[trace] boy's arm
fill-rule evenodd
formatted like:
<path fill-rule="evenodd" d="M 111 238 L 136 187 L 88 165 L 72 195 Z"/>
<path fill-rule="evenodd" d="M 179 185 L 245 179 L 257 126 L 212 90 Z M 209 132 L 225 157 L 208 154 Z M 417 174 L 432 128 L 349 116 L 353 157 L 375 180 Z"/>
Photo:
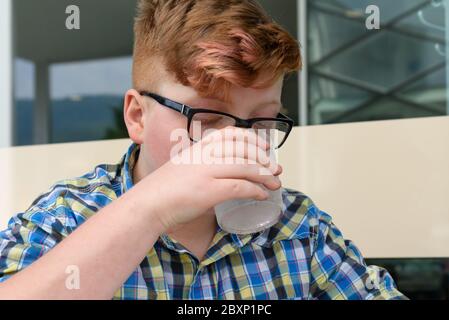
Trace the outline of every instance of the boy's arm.
<path fill-rule="evenodd" d="M 320 210 L 317 228 L 317 237 L 315 243 L 314 253 L 311 262 L 311 292 L 312 298 L 319 299 L 378 299 L 382 300 L 391 299 L 407 299 L 402 293 L 397 290 L 394 281 L 390 275 L 385 269 L 375 266 L 367 266 L 360 252 L 354 244 L 349 240 L 345 240 L 339 230 L 332 222 L 330 217 Z"/>
<path fill-rule="evenodd" d="M 134 199 L 133 189 L 114 201 L 90 218 L 58 244 L 62 225 L 47 212 L 33 212 L 33 223 L 23 214 L 20 219 L 15 218 L 16 223 L 10 223 L 10 228 L 1 234 L 0 243 L 1 254 L 0 259 L 0 299 L 110 299 L 139 264 L 158 238 L 162 231 L 162 227 L 152 214 L 157 210 L 143 210 Z M 76 275 L 79 270 L 79 289 L 73 288 L 70 283 L 70 274 Z M 50 223 L 52 230 L 45 228 L 45 222 Z"/>
<path fill-rule="evenodd" d="M 40 212 L 41 216 L 32 222 L 24 220 L 4 233 L 5 239 L 0 242 L 0 280 L 4 273 L 17 273 L 0 284 L 0 299 L 110 299 L 144 258 L 162 233 L 175 230 L 206 213 L 217 204 L 232 199 L 251 199 L 264 200 L 268 198 L 268 194 L 261 185 L 271 190 L 275 190 L 282 187 L 278 176 L 283 169 L 269 160 L 264 154 L 269 147 L 267 142 L 253 133 L 247 133 L 248 143 L 260 151 L 241 156 L 235 148 L 231 154 L 212 152 L 216 150 L 222 150 L 223 142 L 215 137 L 224 137 L 227 142 L 233 142 L 242 135 L 242 128 L 232 128 L 231 134 L 224 135 L 222 130 L 212 134 L 188 148 L 185 152 L 201 152 L 202 148 L 209 147 L 214 158 L 212 164 L 201 165 L 177 163 L 169 161 L 136 184 L 130 190 L 96 213 L 57 245 L 63 228 L 56 218 L 57 214 L 46 212 Z M 70 275 L 66 273 L 68 267 L 70 271 L 79 270 L 80 282 L 80 290 L 70 290 L 65 286 Z M 40 250 L 47 252 L 41 257 Z M 229 158 L 232 164 L 226 164 Z"/>

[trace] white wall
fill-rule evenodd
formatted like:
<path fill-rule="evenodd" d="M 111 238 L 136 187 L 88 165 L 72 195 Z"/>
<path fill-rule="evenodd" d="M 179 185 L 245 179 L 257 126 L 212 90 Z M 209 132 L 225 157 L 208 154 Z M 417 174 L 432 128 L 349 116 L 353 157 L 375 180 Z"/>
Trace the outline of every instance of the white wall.
<path fill-rule="evenodd" d="M 285 185 L 301 191 L 310 196 L 320 209 L 330 214 L 346 238 L 353 240 L 362 252 L 368 257 L 384 258 L 393 257 L 449 257 L 449 116 L 311 126 L 297 128 L 280 151 L 280 162 L 284 167 L 286 172 L 281 179 Z"/>
<path fill-rule="evenodd" d="M 284 186 L 300 190 L 312 198 L 319 208 L 333 216 L 335 224 L 341 229 L 345 237 L 354 241 L 366 257 L 449 257 L 449 153 L 449 116 L 440 117 L 317 126 L 296 127 L 287 142 L 280 150 L 280 162 L 285 169 L 281 177 Z M 8 187 L 0 195 L 0 229 L 4 228 L 9 217 L 26 209 L 36 197 L 58 180 L 82 175 L 100 163 L 118 163 L 131 141 L 125 139 L 93 142 L 60 144 L 0 149 L 0 175 L 3 185 Z"/>

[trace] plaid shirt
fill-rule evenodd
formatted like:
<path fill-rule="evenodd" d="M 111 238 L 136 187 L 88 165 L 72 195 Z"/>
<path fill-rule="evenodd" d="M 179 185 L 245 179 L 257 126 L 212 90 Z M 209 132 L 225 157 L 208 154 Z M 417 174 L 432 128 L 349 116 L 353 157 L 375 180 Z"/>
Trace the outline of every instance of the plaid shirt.
<path fill-rule="evenodd" d="M 405 298 L 396 288 L 393 280 L 386 270 L 375 266 L 367 266 L 361 254 L 351 241 L 345 240 L 329 215 L 322 211 L 303 193 L 283 188 L 283 196 L 285 209 L 280 221 L 274 227 L 249 235 L 226 234 L 219 226 L 205 257 L 200 261 L 181 244 L 165 234 L 161 236 L 140 264 L 116 293 L 113 299 L 401 299 Z M 133 143 L 118 165 L 99 165 L 92 171 L 79 178 L 61 181 L 52 186 L 49 191 L 39 196 L 26 211 L 11 218 L 7 229 L 0 233 L 0 283 L 26 267 L 50 250 L 96 212 L 132 187 L 132 170 L 141 148 Z"/>

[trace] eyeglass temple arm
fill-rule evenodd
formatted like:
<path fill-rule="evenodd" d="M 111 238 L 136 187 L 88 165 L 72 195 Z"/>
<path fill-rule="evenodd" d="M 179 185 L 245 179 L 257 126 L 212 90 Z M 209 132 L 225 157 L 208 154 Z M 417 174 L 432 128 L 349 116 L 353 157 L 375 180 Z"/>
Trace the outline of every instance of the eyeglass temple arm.
<path fill-rule="evenodd" d="M 184 110 L 188 107 L 184 105 L 163 97 L 147 92 L 140 92 L 141 95 L 153 98 L 154 99 L 159 103 L 169 108 L 179 112 L 183 114 L 185 114 Z"/>

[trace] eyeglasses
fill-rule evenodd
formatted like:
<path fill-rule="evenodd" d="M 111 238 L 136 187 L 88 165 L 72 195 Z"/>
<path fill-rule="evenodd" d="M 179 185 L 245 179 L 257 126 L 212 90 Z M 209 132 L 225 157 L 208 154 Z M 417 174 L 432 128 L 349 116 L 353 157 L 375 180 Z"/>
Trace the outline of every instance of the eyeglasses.
<path fill-rule="evenodd" d="M 216 129 L 217 130 L 230 126 L 250 129 L 254 129 L 256 133 L 268 138 L 274 144 L 276 149 L 281 147 L 285 142 L 289 135 L 292 129 L 294 121 L 280 112 L 276 118 L 260 118 L 242 119 L 227 113 L 208 109 L 203 109 L 193 108 L 184 104 L 177 102 L 150 92 L 142 91 L 140 95 L 152 98 L 162 105 L 178 112 L 187 117 L 187 129 L 191 141 L 195 142 L 199 141 L 208 130 Z"/>

